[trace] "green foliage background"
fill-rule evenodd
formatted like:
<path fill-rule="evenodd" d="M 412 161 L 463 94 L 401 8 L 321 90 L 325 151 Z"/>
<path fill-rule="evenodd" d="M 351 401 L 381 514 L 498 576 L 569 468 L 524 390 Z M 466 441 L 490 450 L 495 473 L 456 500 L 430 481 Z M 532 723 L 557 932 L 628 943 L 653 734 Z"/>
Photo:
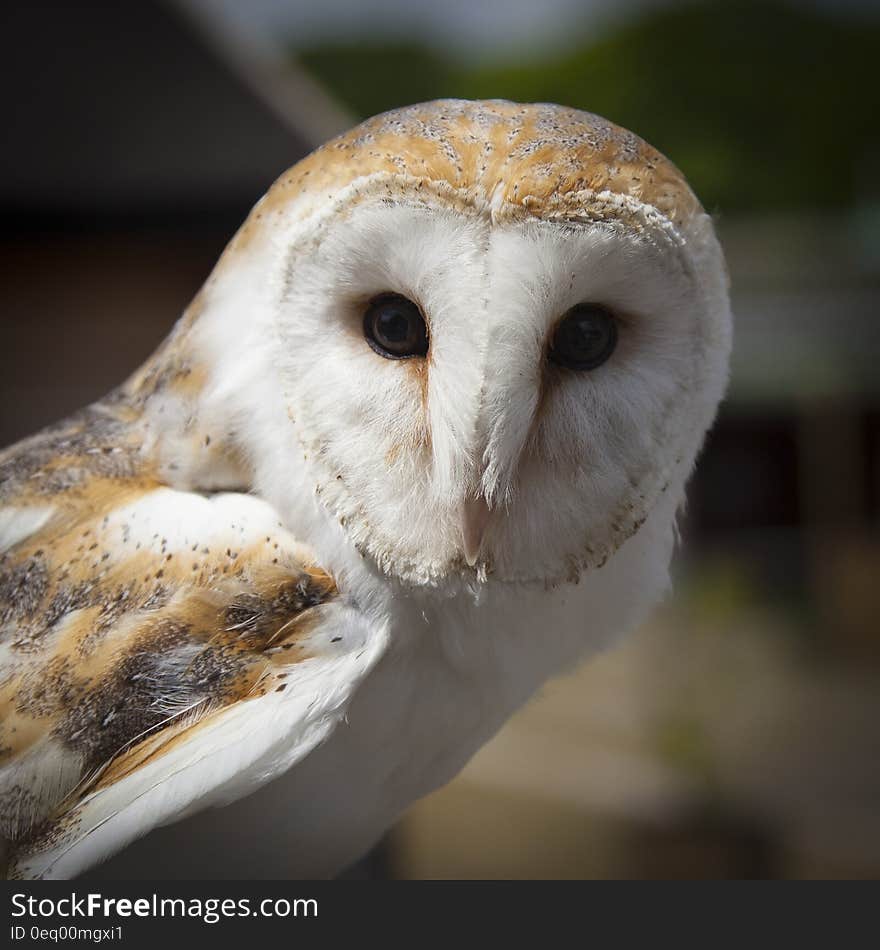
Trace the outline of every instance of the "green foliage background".
<path fill-rule="evenodd" d="M 721 0 L 653 10 L 592 42 L 589 38 L 559 54 L 530 57 L 523 50 L 504 61 L 473 66 L 416 44 L 363 42 L 347 45 L 327 45 L 299 52 L 300 61 L 358 114 L 366 116 L 408 103 L 442 97 L 489 98 L 558 102 L 597 112 L 641 135 L 679 164 L 708 209 L 738 212 L 846 208 L 875 199 L 880 158 L 880 19 L 838 15 L 777 0 Z"/>

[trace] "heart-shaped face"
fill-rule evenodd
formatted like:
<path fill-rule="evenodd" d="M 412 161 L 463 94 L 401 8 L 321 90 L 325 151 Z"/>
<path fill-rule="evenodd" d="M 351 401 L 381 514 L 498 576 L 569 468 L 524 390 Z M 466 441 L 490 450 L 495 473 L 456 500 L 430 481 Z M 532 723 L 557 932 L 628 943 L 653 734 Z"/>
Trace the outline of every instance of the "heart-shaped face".
<path fill-rule="evenodd" d="M 451 577 L 558 583 L 602 565 L 651 513 L 664 493 L 678 499 L 725 386 L 730 340 L 730 317 L 723 258 L 710 222 L 675 168 L 640 139 L 594 116 L 550 105 L 440 102 L 393 112 L 369 121 L 293 167 L 257 207 L 217 271 L 206 304 L 219 377 L 236 375 L 235 362 L 259 366 L 261 401 L 273 404 L 273 419 L 249 457 L 273 472 L 260 480 L 261 489 L 283 512 L 316 502 L 362 556 L 406 584 L 431 586 Z"/>

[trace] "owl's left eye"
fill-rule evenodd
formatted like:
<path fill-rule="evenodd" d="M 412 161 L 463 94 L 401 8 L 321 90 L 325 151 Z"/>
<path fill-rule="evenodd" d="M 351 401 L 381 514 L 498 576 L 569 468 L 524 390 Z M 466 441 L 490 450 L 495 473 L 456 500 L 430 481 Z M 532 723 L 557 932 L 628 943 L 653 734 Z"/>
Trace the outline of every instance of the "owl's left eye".
<path fill-rule="evenodd" d="M 365 311 L 363 325 L 365 338 L 373 350 L 382 356 L 391 359 L 401 359 L 426 355 L 428 350 L 428 331 L 420 309 L 414 302 L 403 296 L 389 293 L 380 295 L 372 300 Z"/>
<path fill-rule="evenodd" d="M 608 360 L 616 348 L 618 336 L 616 318 L 609 309 L 599 304 L 582 303 L 569 310 L 557 324 L 549 346 L 548 357 L 554 363 L 575 370 L 593 370 Z"/>

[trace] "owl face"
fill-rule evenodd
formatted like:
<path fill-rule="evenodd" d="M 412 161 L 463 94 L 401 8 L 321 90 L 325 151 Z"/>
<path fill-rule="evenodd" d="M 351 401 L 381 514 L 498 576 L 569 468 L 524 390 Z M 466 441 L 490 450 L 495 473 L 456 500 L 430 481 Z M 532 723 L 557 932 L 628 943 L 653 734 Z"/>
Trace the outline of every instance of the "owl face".
<path fill-rule="evenodd" d="M 499 104 L 468 103 L 474 138 L 501 143 L 500 169 L 464 182 L 433 170 L 413 176 L 419 161 L 407 152 L 399 120 L 391 137 L 361 132 L 391 156 L 391 167 L 358 175 L 329 191 L 305 213 L 288 200 L 255 212 L 275 217 L 273 228 L 258 230 L 252 272 L 266 287 L 274 366 L 287 419 L 279 440 L 296 440 L 297 461 L 313 484 L 317 505 L 366 559 L 405 584 L 436 585 L 451 577 L 560 583 L 599 567 L 651 516 L 664 497 L 680 502 L 684 483 L 724 388 L 729 341 L 729 315 L 722 259 L 709 222 L 686 190 L 678 200 L 685 221 L 630 192 L 560 186 L 561 159 L 538 203 L 527 200 L 541 190 L 508 157 L 518 148 L 509 131 L 523 126 L 513 109 L 551 110 L 571 151 L 571 109 L 510 106 L 495 123 L 486 119 Z M 595 164 L 595 117 L 572 114 Z M 645 180 L 656 154 L 629 156 Z M 532 152 L 546 155 L 548 135 L 531 130 Z M 590 164 L 583 155 L 573 163 L 589 174 Z M 488 166 L 485 144 L 475 146 Z"/>

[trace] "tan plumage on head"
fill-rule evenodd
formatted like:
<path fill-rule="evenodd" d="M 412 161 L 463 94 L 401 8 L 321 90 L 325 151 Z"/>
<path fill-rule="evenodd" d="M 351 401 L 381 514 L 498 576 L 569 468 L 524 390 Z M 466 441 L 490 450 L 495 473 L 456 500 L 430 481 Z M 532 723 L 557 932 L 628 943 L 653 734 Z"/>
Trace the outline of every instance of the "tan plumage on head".
<path fill-rule="evenodd" d="M 365 850 L 411 800 L 445 782 L 543 680 L 634 624 L 664 590 L 683 486 L 724 388 L 731 330 L 724 264 L 710 221 L 676 168 L 638 137 L 596 116 L 552 105 L 443 101 L 387 112 L 329 143 L 284 174 L 254 209 L 170 338 L 133 378 L 101 402 L 0 455 L 0 822 L 14 876 L 69 876 L 112 854 L 152 828 L 259 791 L 271 778 L 283 783 L 284 808 L 265 809 L 265 828 L 229 820 L 209 834 L 265 855 L 266 875 L 331 874 Z M 190 847 L 174 859 L 179 874 L 236 873 L 233 858 L 219 869 L 196 818 L 208 867 Z M 166 847 L 179 849 L 187 824 L 177 826 Z"/>
<path fill-rule="evenodd" d="M 245 243 L 254 232 L 271 226 L 271 216 L 294 202 L 305 212 L 321 206 L 353 182 L 385 175 L 397 183 L 411 179 L 414 187 L 451 188 L 455 197 L 466 202 L 489 202 L 499 214 L 513 217 L 524 214 L 542 217 L 565 208 L 601 216 L 603 203 L 596 196 L 625 196 L 657 210 L 680 230 L 703 210 L 680 172 L 670 161 L 634 134 L 598 116 L 558 106 L 520 104 L 502 101 L 484 102 L 476 110 L 470 102 L 452 100 L 418 105 L 373 117 L 317 151 L 282 175 L 256 208 L 231 246 L 233 250 Z"/>

